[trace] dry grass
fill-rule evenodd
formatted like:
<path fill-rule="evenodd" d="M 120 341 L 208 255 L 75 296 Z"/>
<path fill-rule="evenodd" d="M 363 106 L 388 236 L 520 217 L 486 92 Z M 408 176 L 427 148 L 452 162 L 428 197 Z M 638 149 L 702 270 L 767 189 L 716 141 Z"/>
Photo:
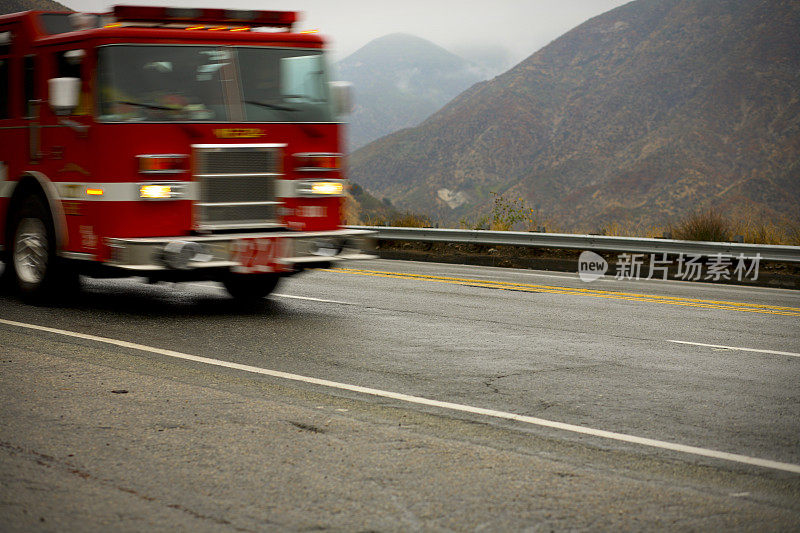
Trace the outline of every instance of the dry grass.
<path fill-rule="evenodd" d="M 359 215 L 361 211 L 361 207 L 358 201 L 354 198 L 350 192 L 347 192 L 344 202 L 343 209 L 343 223 L 346 225 L 361 225 L 363 221 L 361 219 Z"/>
<path fill-rule="evenodd" d="M 661 227 L 651 226 L 629 221 L 626 221 L 621 223 L 615 222 L 601 229 L 600 233 L 603 235 L 614 236 L 640 237 L 657 238 L 663 237 L 670 232 Z"/>
<path fill-rule="evenodd" d="M 720 242 L 740 241 L 745 243 L 760 244 L 800 245 L 800 225 L 786 220 L 774 221 L 755 216 L 749 216 L 745 219 L 733 220 L 726 218 L 711 209 L 694 213 L 677 224 L 671 227 L 672 239 Z"/>
<path fill-rule="evenodd" d="M 800 224 L 791 224 L 787 229 L 787 240 L 786 244 L 797 246 L 800 246 Z"/>
<path fill-rule="evenodd" d="M 744 242 L 750 243 L 771 244 L 783 244 L 786 240 L 785 232 L 776 226 L 763 223 L 755 225 L 748 225 L 744 227 L 740 227 L 735 231 L 736 235 L 741 235 Z"/>
<path fill-rule="evenodd" d="M 420 215 L 407 211 L 391 220 L 391 225 L 395 227 L 431 227 L 431 221 L 426 215 Z"/>
<path fill-rule="evenodd" d="M 755 219 L 750 219 L 738 222 L 734 227 L 734 234 L 743 237 L 743 242 L 750 243 L 765 244 L 800 245 L 800 225 L 790 223 L 785 221 L 776 223 Z"/>
<path fill-rule="evenodd" d="M 382 217 L 368 217 L 364 225 L 371 226 L 407 227 L 414 227 L 423 228 L 432 226 L 431 221 L 427 216 L 406 211 L 406 212 L 390 218 Z"/>

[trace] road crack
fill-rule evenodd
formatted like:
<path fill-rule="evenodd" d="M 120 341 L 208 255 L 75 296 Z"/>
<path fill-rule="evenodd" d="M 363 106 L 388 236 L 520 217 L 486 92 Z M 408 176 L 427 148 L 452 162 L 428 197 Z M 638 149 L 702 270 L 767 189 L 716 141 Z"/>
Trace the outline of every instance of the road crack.
<path fill-rule="evenodd" d="M 500 374 L 483 380 L 483 384 L 490 389 L 493 393 L 502 395 L 506 394 L 499 389 L 495 384 L 496 381 L 506 378 L 511 377 L 527 375 L 533 372 L 516 372 L 514 373 Z"/>
<path fill-rule="evenodd" d="M 310 424 L 306 424 L 301 422 L 297 422 L 289 420 L 287 420 L 288 423 L 302 430 L 314 433 L 318 433 L 323 434 L 327 432 L 327 430 Z"/>

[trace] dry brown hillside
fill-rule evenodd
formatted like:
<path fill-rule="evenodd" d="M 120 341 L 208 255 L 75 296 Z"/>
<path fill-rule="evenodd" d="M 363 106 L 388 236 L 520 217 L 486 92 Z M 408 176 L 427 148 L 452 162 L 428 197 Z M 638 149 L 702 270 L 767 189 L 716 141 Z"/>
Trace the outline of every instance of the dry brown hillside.
<path fill-rule="evenodd" d="M 796 0 L 637 0 L 580 25 L 496 79 L 474 85 L 418 127 L 393 134 L 364 147 L 351 156 L 351 176 L 377 197 L 388 197 L 400 208 L 428 212 L 435 218 L 452 224 L 490 209 L 491 191 L 522 199 L 565 229 L 592 228 L 619 221 L 663 225 L 704 207 L 728 213 L 759 212 L 767 217 L 800 219 L 800 3 Z"/>

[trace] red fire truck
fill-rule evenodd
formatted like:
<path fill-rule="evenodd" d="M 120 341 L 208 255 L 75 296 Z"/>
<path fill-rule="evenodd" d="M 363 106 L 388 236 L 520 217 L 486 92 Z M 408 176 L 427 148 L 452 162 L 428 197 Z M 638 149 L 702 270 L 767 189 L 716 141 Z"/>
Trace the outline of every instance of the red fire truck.
<path fill-rule="evenodd" d="M 23 296 L 34 300 L 72 285 L 80 274 L 95 276 L 144 276 L 152 280 L 219 280 L 237 299 L 261 298 L 274 289 L 280 277 L 346 260 L 370 258 L 371 234 L 341 227 L 345 188 L 339 118 L 349 110 L 348 84 L 330 82 L 321 36 L 293 31 L 295 12 L 117 6 L 108 14 L 29 12 L 0 16 L 0 243 L 6 274 Z"/>

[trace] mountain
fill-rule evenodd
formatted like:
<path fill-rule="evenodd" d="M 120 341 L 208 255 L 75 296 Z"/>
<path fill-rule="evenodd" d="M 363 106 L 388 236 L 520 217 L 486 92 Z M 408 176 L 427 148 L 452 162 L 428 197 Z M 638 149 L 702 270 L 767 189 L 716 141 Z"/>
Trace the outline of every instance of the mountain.
<path fill-rule="evenodd" d="M 476 67 L 482 74 L 481 80 L 489 79 L 506 71 L 516 63 L 513 59 L 509 50 L 499 45 L 490 45 L 483 43 L 462 43 L 462 44 L 451 48 L 451 51 L 460 57 L 463 58 Z"/>
<path fill-rule="evenodd" d="M 42 11 L 55 11 L 68 12 L 73 10 L 53 0 L 4 0 L 0 5 L 0 15 L 14 13 L 31 10 Z"/>
<path fill-rule="evenodd" d="M 354 83 L 355 105 L 348 130 L 350 150 L 354 150 L 380 137 L 407 127 L 415 126 L 469 86 L 485 78 L 484 70 L 428 41 L 411 35 L 401 34 L 391 34 L 372 41 L 338 63 L 339 78 Z"/>
<path fill-rule="evenodd" d="M 800 1 L 790 0 L 638 0 L 586 21 L 497 78 L 474 85 L 416 128 L 404 130 L 373 142 L 350 156 L 350 176 L 376 196 L 390 198 L 397 207 L 426 212 L 442 222 L 450 223 L 490 210 L 491 192 L 524 200 L 563 229 L 594 229 L 615 222 L 663 225 L 700 208 L 714 208 L 730 216 L 756 211 L 766 217 L 800 218 Z"/>

